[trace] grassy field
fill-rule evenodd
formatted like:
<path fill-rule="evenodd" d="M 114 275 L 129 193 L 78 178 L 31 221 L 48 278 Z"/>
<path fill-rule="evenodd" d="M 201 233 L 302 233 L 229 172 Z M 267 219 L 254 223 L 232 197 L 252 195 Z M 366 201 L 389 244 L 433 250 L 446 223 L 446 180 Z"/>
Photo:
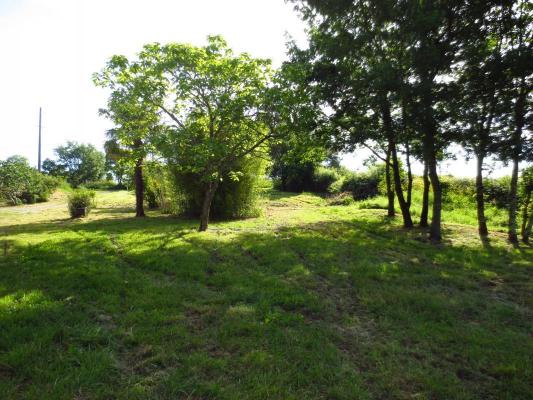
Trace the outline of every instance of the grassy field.
<path fill-rule="evenodd" d="M 446 241 L 438 247 L 428 243 L 422 230 L 404 231 L 380 209 L 362 209 L 360 204 L 349 206 L 328 206 L 319 196 L 269 193 L 261 218 L 229 222 L 213 222 L 208 233 L 196 233 L 197 222 L 150 212 L 148 219 L 133 219 L 133 196 L 126 192 L 98 192 L 98 207 L 83 221 L 69 221 L 64 196 L 59 192 L 49 203 L 0 209 L 0 399 L 479 399 L 533 399 L 532 281 L 533 249 L 529 247 L 511 248 L 499 232 L 482 244 L 473 225 L 445 224 Z"/>

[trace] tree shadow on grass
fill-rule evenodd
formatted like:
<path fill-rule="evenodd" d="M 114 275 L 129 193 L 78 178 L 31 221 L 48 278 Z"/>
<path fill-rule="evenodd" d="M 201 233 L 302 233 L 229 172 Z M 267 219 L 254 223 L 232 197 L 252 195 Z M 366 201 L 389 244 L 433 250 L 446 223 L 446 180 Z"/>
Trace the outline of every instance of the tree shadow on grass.
<path fill-rule="evenodd" d="M 127 218 L 101 219 L 68 224 L 30 224 L 14 227 L 15 232 L 36 232 L 49 238 L 38 244 L 20 247 L 17 253 L 0 259 L 0 295 L 3 301 L 0 311 L 0 361 L 9 376 L 0 378 L 0 387 L 15 396 L 43 393 L 51 398 L 72 397 L 78 392 L 95 397 L 111 397 L 174 398 L 188 392 L 201 397 L 244 398 L 252 393 L 259 398 L 352 398 L 356 396 L 376 398 L 398 398 L 422 393 L 427 397 L 451 398 L 462 392 L 475 399 L 512 393 L 518 398 L 527 398 L 527 323 L 527 286 L 532 274 L 516 262 L 527 263 L 527 255 L 513 254 L 503 247 L 435 246 L 417 239 L 424 231 L 406 231 L 378 219 L 304 224 L 262 232 L 224 230 L 203 234 L 195 232 L 196 221 L 161 217 L 141 219 Z M 48 385 L 62 376 L 58 385 Z"/>

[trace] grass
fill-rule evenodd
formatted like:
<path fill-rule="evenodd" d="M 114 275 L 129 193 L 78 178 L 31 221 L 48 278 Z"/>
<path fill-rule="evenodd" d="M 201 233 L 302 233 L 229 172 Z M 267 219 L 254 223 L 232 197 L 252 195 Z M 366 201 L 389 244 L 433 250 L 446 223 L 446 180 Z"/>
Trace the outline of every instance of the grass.
<path fill-rule="evenodd" d="M 8 245 L 0 256 L 0 391 L 2 399 L 466 399 L 529 399 L 533 397 L 532 286 L 532 247 L 511 248 L 498 232 L 482 244 L 471 225 L 445 225 L 446 242 L 438 247 L 425 242 L 424 231 L 402 231 L 399 220 L 388 220 L 381 209 L 361 209 L 359 203 L 351 206 L 327 206 L 325 200 L 309 194 L 296 195 L 268 192 L 262 218 L 211 224 L 209 233 L 196 233 L 197 222 L 151 213 L 147 219 L 134 219 L 133 196 L 126 192 L 98 192 L 96 209 L 84 221 L 69 220 L 64 195 L 56 194 L 50 203 L 0 209 L 1 240 Z"/>

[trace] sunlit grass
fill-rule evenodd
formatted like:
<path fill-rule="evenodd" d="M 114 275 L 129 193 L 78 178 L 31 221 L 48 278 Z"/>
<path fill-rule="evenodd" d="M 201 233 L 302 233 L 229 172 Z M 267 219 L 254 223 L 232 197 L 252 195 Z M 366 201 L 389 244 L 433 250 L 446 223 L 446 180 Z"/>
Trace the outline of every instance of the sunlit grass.
<path fill-rule="evenodd" d="M 5 399 L 446 399 L 531 399 L 533 346 L 530 336 L 532 325 L 532 247 L 509 247 L 501 234 L 493 234 L 488 242 L 480 242 L 475 226 L 460 224 L 459 216 L 445 210 L 445 242 L 439 246 L 430 245 L 423 230 L 401 230 L 401 218 L 387 219 L 385 210 L 367 206 L 385 201 L 381 197 L 349 206 L 328 206 L 325 199 L 309 194 L 287 194 L 267 190 L 262 217 L 237 221 L 214 221 L 207 233 L 197 233 L 197 221 L 165 216 L 151 210 L 147 219 L 134 219 L 134 196 L 127 192 L 98 192 L 97 207 L 86 219 L 71 221 L 62 194 L 45 204 L 0 209 L 1 242 L 9 243 L 6 255 L 0 254 L 0 398 Z M 476 210 L 463 210 L 467 216 Z"/>

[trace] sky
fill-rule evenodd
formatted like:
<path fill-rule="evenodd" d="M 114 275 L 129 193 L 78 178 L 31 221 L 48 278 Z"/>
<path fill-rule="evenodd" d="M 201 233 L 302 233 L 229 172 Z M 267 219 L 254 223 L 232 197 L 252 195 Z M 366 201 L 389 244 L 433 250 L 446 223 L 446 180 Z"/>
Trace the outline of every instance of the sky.
<path fill-rule="evenodd" d="M 14 0 L 0 0 L 0 47 L 2 54 L 0 65 L 0 160 L 15 154 L 26 156 L 32 165 L 37 165 L 37 147 L 39 106 L 43 109 L 42 134 L 42 158 L 53 158 L 53 149 L 69 140 L 93 144 L 102 150 L 106 130 L 111 128 L 111 123 L 98 114 L 98 109 L 105 106 L 108 93 L 104 89 L 95 87 L 92 81 L 92 74 L 101 70 L 112 55 L 121 53 L 132 58 L 146 43 L 184 42 L 203 46 L 208 35 L 221 34 L 236 52 L 247 52 L 254 56 L 272 59 L 274 66 L 279 66 L 285 58 L 286 44 L 289 35 L 304 47 L 306 42 L 305 26 L 291 6 L 283 0 Z M 460 176 L 475 176 L 475 164 L 459 160 L 442 163 L 439 171 Z M 364 160 L 370 155 L 366 150 L 343 156 L 343 164 L 354 170 L 362 170 Z M 494 177 L 505 174 L 510 171 L 498 163 L 493 170 Z M 422 167 L 415 163 L 414 172 L 420 174 Z"/>

